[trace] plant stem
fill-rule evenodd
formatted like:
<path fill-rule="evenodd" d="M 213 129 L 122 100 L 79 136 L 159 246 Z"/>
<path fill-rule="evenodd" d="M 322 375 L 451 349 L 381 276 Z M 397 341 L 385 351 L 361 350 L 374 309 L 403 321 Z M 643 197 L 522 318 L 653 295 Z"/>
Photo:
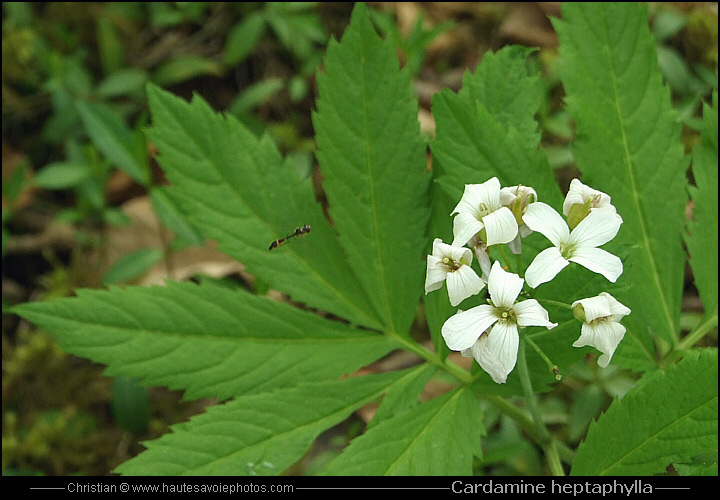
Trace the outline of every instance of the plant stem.
<path fill-rule="evenodd" d="M 571 463 L 573 452 L 562 443 L 552 438 L 542 422 L 538 425 L 534 414 L 532 420 L 520 409 L 500 396 L 478 393 L 480 397 L 494 406 L 500 411 L 511 418 L 526 432 L 528 436 L 545 450 L 551 469 L 555 475 L 565 475 L 560 460 L 560 454 L 564 456 L 566 462 Z M 397 334 L 389 334 L 403 347 L 456 378 L 461 384 L 470 385 L 475 378 L 456 364 L 442 360 L 438 353 L 431 351 L 423 346 Z M 524 366 L 526 382 L 530 384 L 524 352 L 524 346 L 521 341 L 522 357 L 521 366 Z M 535 404 L 538 417 L 537 405 L 533 395 L 531 399 Z M 521 380 L 524 378 L 521 371 Z M 530 385 L 530 392 L 532 395 L 532 389 Z"/>
<path fill-rule="evenodd" d="M 691 347 L 705 335 L 709 331 L 718 325 L 718 314 L 716 309 L 713 313 L 706 318 L 684 337 L 677 346 L 677 350 L 684 350 Z"/>
<path fill-rule="evenodd" d="M 550 469 L 554 475 L 564 475 L 564 473 L 556 445 L 546 426 L 544 425 L 538 403 L 533 390 L 527 365 L 526 352 L 526 339 L 521 335 L 519 344 L 517 365 L 519 373 L 521 385 L 525 394 L 526 403 L 535 425 L 537 435 L 539 439 L 539 443 L 542 447 L 545 453 Z"/>

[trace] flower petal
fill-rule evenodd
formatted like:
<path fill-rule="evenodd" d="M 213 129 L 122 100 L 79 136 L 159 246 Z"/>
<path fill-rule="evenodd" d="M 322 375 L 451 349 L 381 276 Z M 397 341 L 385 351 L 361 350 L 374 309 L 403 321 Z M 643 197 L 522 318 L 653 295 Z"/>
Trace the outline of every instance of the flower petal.
<path fill-rule="evenodd" d="M 490 330 L 489 334 L 481 336 L 471 348 L 474 357 L 478 363 L 491 377 L 497 383 L 505 383 L 509 374 L 514 368 L 517 358 L 519 338 L 515 324 L 499 322 Z"/>
<path fill-rule="evenodd" d="M 433 255 L 427 255 L 427 264 L 425 286 L 425 292 L 426 294 L 432 291 L 439 289 L 442 285 L 448 274 L 447 269 L 440 258 Z"/>
<path fill-rule="evenodd" d="M 601 292 L 599 296 L 604 296 L 608 301 L 610 310 L 613 316 L 613 321 L 619 322 L 624 316 L 631 314 L 631 310 L 621 303 L 611 295 L 606 292 Z"/>
<path fill-rule="evenodd" d="M 528 267 L 525 274 L 525 279 L 528 286 L 535 288 L 539 285 L 551 280 L 565 267 L 570 263 L 562 257 L 559 251 L 556 247 L 550 247 L 539 253 Z"/>
<path fill-rule="evenodd" d="M 576 347 L 590 346 L 594 347 L 603 353 L 598 359 L 598 365 L 602 367 L 607 367 L 618 345 L 623 338 L 626 330 L 624 326 L 611 320 L 593 324 L 583 323 L 581 330 L 581 335 L 572 345 Z"/>
<path fill-rule="evenodd" d="M 477 258 L 481 269 L 483 281 L 487 282 L 491 269 L 491 262 L 489 257 L 487 253 L 487 248 L 484 243 L 480 243 L 474 247 L 475 251 L 476 258 Z"/>
<path fill-rule="evenodd" d="M 486 228 L 487 240 L 487 245 L 490 246 L 496 244 L 511 242 L 516 236 L 518 232 L 518 227 L 516 219 L 508 207 L 500 207 L 499 209 L 485 216 L 482 220 Z"/>
<path fill-rule="evenodd" d="M 523 287 L 524 280 L 516 274 L 506 272 L 502 268 L 499 262 L 495 261 L 491 270 L 488 282 L 488 288 L 492 302 L 497 307 L 511 307 L 514 303 Z"/>
<path fill-rule="evenodd" d="M 597 209 L 590 212 L 572 231 L 567 242 L 576 244 L 579 247 L 597 247 L 602 245 L 613 239 L 616 236 L 623 221 L 620 215 L 616 213 L 614 208 L 610 208 L 606 207 Z"/>
<path fill-rule="evenodd" d="M 494 313 L 494 307 L 484 304 L 475 307 L 466 311 L 460 312 L 448 318 L 442 327 L 441 331 L 448 348 L 455 351 L 461 351 L 471 347 L 475 342 L 490 326 L 497 321 L 497 317 Z"/>
<path fill-rule="evenodd" d="M 548 238 L 555 246 L 559 246 L 563 242 L 567 241 L 570 233 L 566 221 L 553 208 L 546 204 L 541 202 L 536 202 L 529 205 L 526 212 L 523 216 L 523 221 L 531 230 L 539 232 Z"/>
<path fill-rule="evenodd" d="M 577 263 L 596 273 L 603 275 L 607 279 L 614 283 L 623 272 L 623 265 L 621 260 L 617 257 L 604 250 L 597 248 L 578 248 L 569 260 Z"/>
<path fill-rule="evenodd" d="M 477 215 L 482 204 L 488 211 L 493 211 L 500 207 L 500 183 L 496 176 L 483 183 L 479 184 L 469 184 L 465 186 L 463 194 L 460 201 L 451 214 L 467 212 Z"/>
<path fill-rule="evenodd" d="M 480 292 L 486 283 L 480 278 L 479 278 L 473 269 L 466 265 L 464 265 L 455 271 L 447 274 L 447 286 L 450 302 L 452 306 L 457 306 L 465 299 Z"/>
<path fill-rule="evenodd" d="M 455 246 L 462 246 L 472 239 L 474 235 L 485 227 L 484 223 L 476 218 L 471 212 L 460 212 L 455 217 L 453 221 L 453 233 L 454 237 L 452 245 Z"/>
<path fill-rule="evenodd" d="M 600 191 L 598 191 L 583 184 L 579 179 L 576 178 L 571 181 L 567 195 L 563 204 L 563 213 L 567 216 L 573 204 L 584 204 L 588 199 L 597 197 L 597 201 L 591 204 L 591 208 L 612 207 L 610 196 Z"/>
<path fill-rule="evenodd" d="M 533 299 L 529 299 L 515 304 L 513 308 L 516 314 L 517 324 L 521 326 L 543 326 L 549 329 L 554 328 L 557 324 L 550 321 L 548 312 L 541 306 L 537 300 Z"/>
<path fill-rule="evenodd" d="M 571 304 L 574 309 L 578 304 L 582 305 L 585 319 L 586 322 L 591 322 L 596 319 L 609 317 L 612 315 L 609 302 L 606 297 L 602 295 L 598 296 L 577 300 Z"/>

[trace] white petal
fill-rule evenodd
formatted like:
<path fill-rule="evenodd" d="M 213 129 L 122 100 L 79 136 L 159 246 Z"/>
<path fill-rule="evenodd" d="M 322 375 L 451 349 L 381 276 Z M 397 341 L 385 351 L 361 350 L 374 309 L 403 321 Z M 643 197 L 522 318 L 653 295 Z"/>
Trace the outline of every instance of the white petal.
<path fill-rule="evenodd" d="M 573 204 L 584 204 L 589 198 L 597 198 L 597 201 L 591 204 L 590 208 L 612 207 L 610 196 L 600 191 L 598 191 L 583 184 L 580 180 L 576 178 L 571 181 L 567 195 L 563 205 L 563 213 L 567 216 L 569 212 L 570 208 Z"/>
<path fill-rule="evenodd" d="M 472 262 L 472 254 L 471 249 L 460 246 L 455 246 L 446 244 L 436 239 L 439 243 L 433 243 L 433 255 L 442 259 L 443 258 L 447 257 L 451 259 L 455 265 L 463 264 L 470 265 Z"/>
<path fill-rule="evenodd" d="M 567 241 L 575 244 L 580 247 L 598 247 L 608 242 L 616 236 L 623 221 L 619 214 L 615 212 L 614 208 L 600 208 L 592 211 L 574 228 Z"/>
<path fill-rule="evenodd" d="M 484 183 L 480 184 L 472 184 L 466 185 L 462 197 L 460 201 L 451 214 L 466 212 L 477 214 L 481 205 L 492 211 L 500 207 L 500 182 L 495 176 Z"/>
<path fill-rule="evenodd" d="M 613 321 L 619 322 L 624 316 L 631 314 L 631 310 L 621 303 L 610 294 L 606 292 L 601 292 L 599 296 L 604 296 L 608 301 L 611 312 L 613 316 Z"/>
<path fill-rule="evenodd" d="M 529 299 L 515 304 L 513 308 L 516 314 L 517 320 L 517 324 L 521 326 L 543 326 L 549 329 L 554 328 L 557 324 L 550 321 L 548 312 L 541 306 L 537 300 L 533 299 Z"/>
<path fill-rule="evenodd" d="M 510 273 L 503 270 L 499 262 L 495 261 L 491 270 L 488 282 L 488 288 L 491 299 L 496 307 L 512 307 L 522 288 L 525 281 L 516 274 Z"/>
<path fill-rule="evenodd" d="M 621 260 L 617 257 L 604 250 L 597 248 L 578 248 L 569 260 L 577 263 L 596 273 L 603 275 L 607 279 L 614 283 L 623 272 L 623 265 Z"/>
<path fill-rule="evenodd" d="M 431 255 L 427 255 L 427 265 L 425 287 L 425 294 L 440 288 L 447 275 L 447 268 L 438 257 Z"/>
<path fill-rule="evenodd" d="M 472 268 L 465 264 L 455 271 L 448 273 L 447 280 L 447 286 L 450 302 L 452 306 L 457 306 L 465 299 L 480 292 L 485 285 L 482 279 L 480 279 Z"/>
<path fill-rule="evenodd" d="M 521 185 L 508 187 L 500 189 L 500 203 L 504 206 L 508 206 L 514 203 L 518 197 L 526 204 L 534 202 L 538 199 L 536 191 L 532 187 Z"/>
<path fill-rule="evenodd" d="M 586 199 L 587 188 L 579 179 L 575 178 L 570 183 L 569 189 L 563 204 L 563 214 L 567 216 L 572 205 L 575 204 L 584 204 Z"/>
<path fill-rule="evenodd" d="M 513 324 L 498 322 L 491 330 L 488 334 L 481 336 L 478 340 L 472 347 L 472 353 L 478 363 L 491 377 L 497 383 L 505 383 L 510 372 L 513 370 L 516 363 L 519 341 L 519 337 L 517 331 L 517 327 Z"/>
<path fill-rule="evenodd" d="M 607 367 L 618 345 L 623 338 L 626 330 L 624 326 L 613 321 L 607 321 L 593 324 L 584 323 L 581 330 L 581 335 L 572 345 L 576 347 L 590 346 L 594 347 L 603 353 L 598 359 L 598 365 L 602 367 Z"/>
<path fill-rule="evenodd" d="M 483 304 L 463 312 L 457 313 L 446 320 L 442 327 L 441 331 L 444 339 L 447 345 L 451 350 L 460 351 L 471 347 L 482 334 L 486 330 L 497 320 L 493 307 L 487 304 Z"/>
<path fill-rule="evenodd" d="M 526 282 L 530 287 L 535 288 L 539 285 L 551 280 L 565 267 L 570 263 L 562 257 L 559 251 L 556 247 L 551 247 L 539 253 L 527 269 L 525 275 Z"/>
<path fill-rule="evenodd" d="M 536 202 L 529 205 L 526 212 L 523 216 L 523 221 L 531 230 L 539 232 L 548 238 L 556 247 L 562 243 L 567 241 L 569 236 L 569 229 L 564 219 L 553 208 L 546 204 L 541 202 Z"/>
<path fill-rule="evenodd" d="M 491 262 L 486 249 L 487 248 L 484 244 L 475 246 L 475 254 L 478 260 L 481 269 L 482 275 L 482 279 L 487 283 L 491 269 Z"/>
<path fill-rule="evenodd" d="M 609 317 L 612 315 L 609 302 L 606 297 L 601 295 L 593 297 L 581 299 L 573 302 L 572 307 L 574 308 L 577 304 L 581 304 L 583 309 L 586 322 L 591 322 L 596 319 Z"/>
<path fill-rule="evenodd" d="M 521 234 L 519 230 L 516 236 L 512 241 L 508 242 L 508 246 L 512 254 L 516 255 L 520 254 L 522 250 L 521 239 Z M 527 227 L 524 225 L 520 227 Z"/>
<path fill-rule="evenodd" d="M 482 221 L 477 219 L 474 215 L 468 212 L 461 212 L 456 215 L 453 222 L 453 231 L 454 237 L 452 245 L 455 246 L 464 246 L 474 235 L 485 227 Z"/>
<path fill-rule="evenodd" d="M 516 219 L 508 207 L 500 207 L 499 209 L 487 215 L 482 219 L 486 229 L 487 239 L 487 246 L 503 243 L 508 243 L 514 239 L 518 232 L 518 227 Z"/>
<path fill-rule="evenodd" d="M 435 238 L 433 241 L 432 251 L 432 255 L 436 256 L 436 257 L 441 255 L 442 251 L 442 245 L 446 245 L 443 242 L 440 238 Z"/>

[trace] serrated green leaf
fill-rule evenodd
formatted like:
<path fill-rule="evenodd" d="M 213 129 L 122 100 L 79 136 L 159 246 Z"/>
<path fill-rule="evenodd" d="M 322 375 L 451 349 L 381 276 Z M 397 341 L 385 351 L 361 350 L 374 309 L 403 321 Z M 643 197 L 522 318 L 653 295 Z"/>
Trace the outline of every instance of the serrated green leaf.
<path fill-rule="evenodd" d="M 156 87 L 148 86 L 148 92 L 154 127 L 147 133 L 161 153 L 159 161 L 173 185 L 174 193 L 182 198 L 192 223 L 217 242 L 220 250 L 246 265 L 249 272 L 297 300 L 360 324 L 380 328 L 380 323 L 365 293 L 349 268 L 335 236 L 314 196 L 309 180 L 301 181 L 294 167 L 283 159 L 267 134 L 258 139 L 232 116 L 223 117 L 217 114 L 197 95 L 190 104 Z M 270 243 L 293 232 L 295 227 L 310 224 L 313 231 L 304 238 L 272 251 L 268 250 Z"/>
<path fill-rule="evenodd" d="M 540 136 L 534 116 L 539 110 L 543 99 L 542 86 L 537 76 L 528 74 L 527 59 L 530 49 L 518 47 L 508 47 L 493 54 L 487 53 L 474 73 L 464 74 L 462 90 L 456 94 L 447 89 L 433 96 L 433 114 L 436 124 L 436 139 L 430 144 L 433 155 L 440 163 L 441 171 L 447 178 L 441 180 L 445 185 L 454 186 L 455 191 L 448 193 L 459 201 L 465 184 L 482 183 L 496 175 L 503 186 L 522 185 L 533 187 L 543 201 L 558 206 L 562 199 L 544 153 L 538 149 Z"/>
<path fill-rule="evenodd" d="M 260 392 L 308 381 L 331 379 L 352 372 L 382 356 L 397 346 L 382 335 L 365 331 L 358 331 L 342 323 L 325 320 L 314 314 L 239 290 L 231 290 L 217 285 L 168 282 L 164 287 L 113 287 L 108 290 L 77 290 L 77 297 L 18 305 L 12 311 L 51 331 L 66 351 L 108 365 L 108 374 L 139 378 L 147 385 L 165 385 L 173 389 L 185 389 L 185 398 L 216 397 L 223 399 L 241 394 Z"/>
<path fill-rule="evenodd" d="M 380 423 L 352 442 L 344 452 L 330 463 L 326 471 L 327 475 L 471 475 L 473 456 L 481 456 L 480 439 L 485 433 L 482 421 L 482 412 L 474 393 L 466 388 L 461 388 L 421 404 Z"/>
<path fill-rule="evenodd" d="M 154 441 L 145 443 L 146 451 L 118 467 L 115 472 L 127 475 L 225 475 L 229 476 L 278 475 L 300 458 L 321 432 L 345 419 L 354 410 L 378 397 L 396 380 L 403 375 L 401 371 L 383 374 L 349 378 L 345 380 L 302 385 L 272 392 L 243 397 L 209 409 L 205 414 L 195 417 L 188 422 L 173 426 L 173 432 Z"/>
<path fill-rule="evenodd" d="M 657 371 L 647 376 L 638 387 L 630 391 L 621 399 L 614 400 L 607 412 L 591 425 L 585 440 L 578 448 L 571 470 L 571 475 L 646 475 L 660 473 L 672 462 L 683 462 L 703 452 L 717 451 L 718 441 L 718 356 L 716 348 L 692 352 L 676 365 L 672 365 L 666 372 Z"/>
<path fill-rule="evenodd" d="M 631 2 L 627 3 L 568 3 L 563 5 L 563 19 L 553 23 L 559 36 L 562 61 L 560 73 L 566 91 L 568 108 L 577 124 L 577 137 L 573 144 L 573 152 L 586 184 L 609 194 L 624 222 L 619 234 L 608 249 L 625 246 L 628 250 L 624 273 L 618 282 L 633 285 L 616 297 L 633 311 L 623 322 L 641 357 L 634 362 L 651 366 L 655 359 L 652 337 L 659 336 L 672 344 L 677 340 L 684 259 L 681 237 L 684 225 L 686 161 L 680 140 L 681 125 L 676 121 L 668 89 L 663 85 L 657 66 L 657 55 L 648 24 L 647 5 Z"/>
<path fill-rule="evenodd" d="M 695 185 L 689 189 L 694 203 L 693 212 L 693 220 L 688 222 L 688 234 L 685 239 L 689 255 L 689 262 L 693 271 L 694 281 L 705 309 L 706 316 L 717 313 L 718 301 L 718 115 L 717 91 L 712 94 L 712 106 L 705 105 L 703 119 L 702 142 L 694 148 L 692 155 L 692 169 Z"/>
<path fill-rule="evenodd" d="M 419 130 L 417 100 L 414 96 L 407 71 L 401 71 L 394 48 L 380 39 L 369 20 L 366 7 L 356 3 L 349 26 L 340 42 L 333 40 L 328 45 L 323 72 L 317 75 L 319 97 L 313 119 L 318 147 L 317 156 L 323 174 L 330 212 L 349 263 L 364 286 L 384 324 L 397 333 L 406 333 L 413 319 L 422 287 L 427 223 L 429 215 L 428 200 L 429 175 L 425 171 L 425 147 Z"/>
<path fill-rule="evenodd" d="M 112 110 L 103 104 L 78 101 L 77 105 L 85 130 L 95 145 L 113 165 L 120 169 L 143 186 L 148 186 L 150 182 L 150 173 L 147 164 L 138 159 L 135 152 L 135 140 L 132 132 Z"/>

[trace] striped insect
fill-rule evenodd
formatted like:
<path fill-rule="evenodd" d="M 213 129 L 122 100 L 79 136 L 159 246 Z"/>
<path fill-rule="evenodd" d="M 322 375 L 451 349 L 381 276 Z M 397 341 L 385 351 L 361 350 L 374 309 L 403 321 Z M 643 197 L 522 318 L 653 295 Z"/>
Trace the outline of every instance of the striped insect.
<path fill-rule="evenodd" d="M 310 232 L 311 228 L 310 224 L 306 224 L 301 227 L 296 227 L 295 231 L 283 238 L 273 241 L 270 245 L 268 251 L 272 250 L 290 241 L 294 238 L 299 237 Z"/>

